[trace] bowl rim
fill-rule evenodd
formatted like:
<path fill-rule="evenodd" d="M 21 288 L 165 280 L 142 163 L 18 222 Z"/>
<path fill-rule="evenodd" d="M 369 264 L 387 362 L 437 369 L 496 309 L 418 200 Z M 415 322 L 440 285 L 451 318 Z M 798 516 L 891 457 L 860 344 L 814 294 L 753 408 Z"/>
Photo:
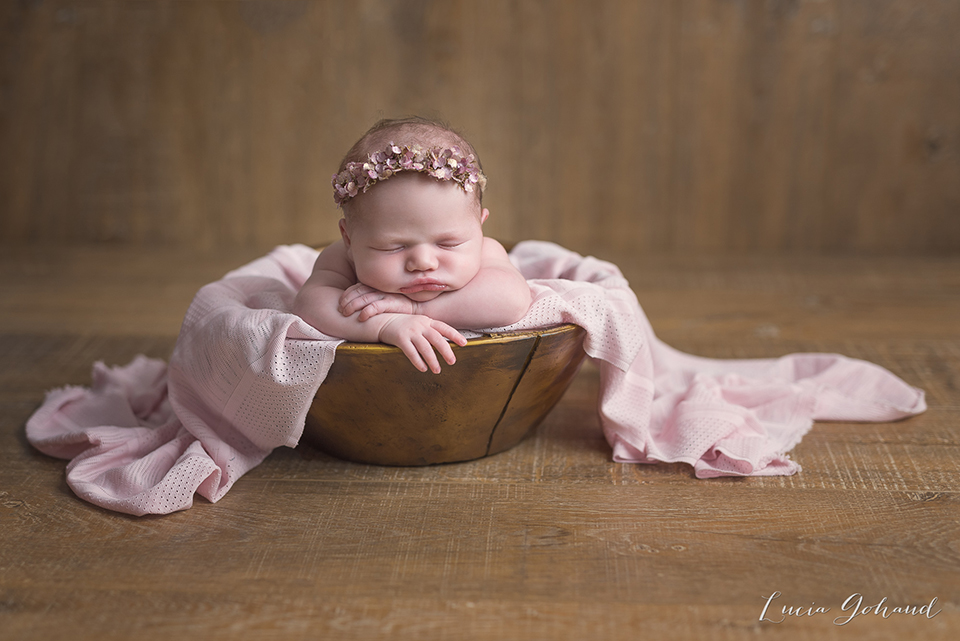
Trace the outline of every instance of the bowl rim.
<path fill-rule="evenodd" d="M 500 344 L 557 334 L 573 333 L 579 330 L 584 331 L 579 326 L 571 323 L 564 323 L 533 329 L 485 333 L 480 336 L 468 339 L 466 345 L 462 347 L 453 344 L 454 349 L 464 349 L 492 344 Z M 345 341 L 336 347 L 338 351 L 354 353 L 383 354 L 397 352 L 401 352 L 400 348 L 392 345 L 381 343 L 365 343 Z"/>

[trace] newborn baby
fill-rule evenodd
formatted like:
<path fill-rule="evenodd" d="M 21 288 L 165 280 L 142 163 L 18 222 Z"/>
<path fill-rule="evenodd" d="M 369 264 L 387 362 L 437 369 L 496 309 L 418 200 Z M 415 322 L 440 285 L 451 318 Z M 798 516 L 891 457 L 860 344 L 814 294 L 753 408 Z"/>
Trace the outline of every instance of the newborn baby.
<path fill-rule="evenodd" d="M 465 139 L 442 124 L 418 118 L 379 121 L 349 150 L 333 180 L 336 201 L 344 213 L 339 223 L 341 239 L 325 248 L 318 257 L 311 275 L 297 295 L 293 311 L 321 332 L 353 342 L 382 342 L 398 346 L 419 371 L 441 372 L 437 352 L 448 365 L 456 363 L 450 340 L 463 347 L 467 339 L 455 328 L 480 328 L 506 326 L 523 318 L 531 303 L 531 290 L 498 241 L 483 237 L 482 226 L 490 214 L 482 205 L 482 193 L 486 182 L 475 150 Z"/>

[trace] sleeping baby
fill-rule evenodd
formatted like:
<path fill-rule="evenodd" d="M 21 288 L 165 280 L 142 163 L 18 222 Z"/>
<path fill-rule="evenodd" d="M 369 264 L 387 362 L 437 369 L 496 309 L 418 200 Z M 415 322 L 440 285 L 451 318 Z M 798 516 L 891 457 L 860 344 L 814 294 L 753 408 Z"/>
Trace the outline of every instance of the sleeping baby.
<path fill-rule="evenodd" d="M 379 121 L 349 150 L 333 179 L 334 197 L 344 214 L 339 223 L 341 239 L 325 248 L 317 258 L 312 273 L 296 297 L 293 312 L 325 334 L 356 342 L 382 342 L 398 346 L 418 370 L 440 373 L 439 354 L 448 365 L 456 362 L 449 340 L 463 347 L 467 340 L 457 329 L 507 326 L 523 318 L 531 303 L 531 292 L 525 279 L 509 260 L 506 251 L 497 241 L 483 236 L 482 227 L 490 212 L 481 206 L 485 180 L 475 149 L 460 135 L 440 123 L 418 118 Z"/>

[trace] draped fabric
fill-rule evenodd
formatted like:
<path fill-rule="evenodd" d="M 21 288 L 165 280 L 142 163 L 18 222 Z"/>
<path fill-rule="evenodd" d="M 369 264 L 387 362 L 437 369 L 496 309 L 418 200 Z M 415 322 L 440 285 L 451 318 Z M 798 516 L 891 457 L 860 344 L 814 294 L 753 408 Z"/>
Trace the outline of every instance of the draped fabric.
<path fill-rule="evenodd" d="M 321 333 L 290 312 L 295 295 L 312 270 L 317 251 L 302 245 L 284 246 L 200 289 L 188 310 L 169 364 L 140 356 L 121 368 L 94 364 L 92 386 L 53 389 L 25 426 L 30 443 L 45 454 L 67 459 L 67 483 L 79 497 L 105 508 L 136 515 L 169 513 L 191 507 L 196 493 L 214 503 L 276 447 L 295 447 L 302 434 L 306 412 L 332 364 L 339 340 Z M 924 394 L 877 365 L 835 354 L 794 354 L 775 359 L 733 360 L 706 359 L 682 353 L 659 341 L 626 280 L 615 265 L 541 241 L 525 241 L 514 247 L 510 258 L 526 277 L 535 298 L 527 315 L 515 325 L 489 330 L 510 331 L 572 322 L 586 329 L 584 349 L 599 365 L 601 381 L 598 402 L 599 419 L 616 461 L 627 463 L 685 462 L 701 477 L 792 474 L 800 469 L 787 455 L 816 420 L 893 421 L 925 411 Z"/>

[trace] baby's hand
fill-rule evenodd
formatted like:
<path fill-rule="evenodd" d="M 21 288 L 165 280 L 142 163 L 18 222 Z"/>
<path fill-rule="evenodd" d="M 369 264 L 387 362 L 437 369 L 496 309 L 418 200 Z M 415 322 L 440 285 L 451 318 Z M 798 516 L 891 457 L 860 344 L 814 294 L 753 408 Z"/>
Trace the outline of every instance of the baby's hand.
<path fill-rule="evenodd" d="M 399 347 L 417 369 L 422 372 L 426 372 L 428 368 L 434 373 L 440 373 L 440 365 L 435 350 L 441 354 L 447 364 L 453 365 L 456 360 L 451 347 L 446 338 L 462 346 L 466 345 L 466 339 L 455 329 L 445 323 L 420 315 L 399 314 L 390 318 L 380 330 L 379 341 Z"/>
<path fill-rule="evenodd" d="M 386 293 L 359 283 L 345 289 L 339 300 L 338 308 L 342 315 L 349 316 L 360 310 L 358 321 L 365 321 L 379 313 L 419 314 L 419 304 L 402 294 Z"/>

